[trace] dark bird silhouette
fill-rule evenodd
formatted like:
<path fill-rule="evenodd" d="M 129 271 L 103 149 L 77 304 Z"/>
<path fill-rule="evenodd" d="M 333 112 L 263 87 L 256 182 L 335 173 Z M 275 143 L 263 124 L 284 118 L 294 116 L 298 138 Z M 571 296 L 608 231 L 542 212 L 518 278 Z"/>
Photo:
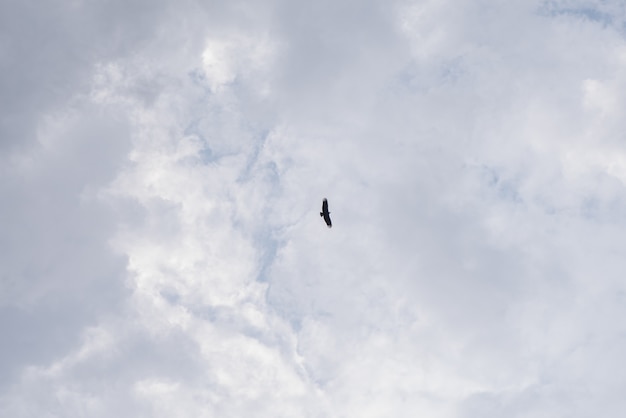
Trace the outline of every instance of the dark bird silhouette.
<path fill-rule="evenodd" d="M 322 212 L 320 212 L 320 216 L 324 218 L 324 220 L 329 228 L 333 227 L 332 226 L 332 223 L 330 217 L 330 213 L 328 209 L 328 202 L 326 198 L 324 198 L 323 201 L 322 208 Z"/>

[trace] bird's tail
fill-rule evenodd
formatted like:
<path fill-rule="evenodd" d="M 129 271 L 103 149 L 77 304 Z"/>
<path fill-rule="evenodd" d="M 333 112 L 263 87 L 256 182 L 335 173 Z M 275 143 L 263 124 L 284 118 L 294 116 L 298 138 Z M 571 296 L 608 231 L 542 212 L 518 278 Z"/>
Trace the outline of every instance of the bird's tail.
<path fill-rule="evenodd" d="M 324 216 L 322 211 L 321 213 L 320 211 L 320 216 L 323 217 Z"/>

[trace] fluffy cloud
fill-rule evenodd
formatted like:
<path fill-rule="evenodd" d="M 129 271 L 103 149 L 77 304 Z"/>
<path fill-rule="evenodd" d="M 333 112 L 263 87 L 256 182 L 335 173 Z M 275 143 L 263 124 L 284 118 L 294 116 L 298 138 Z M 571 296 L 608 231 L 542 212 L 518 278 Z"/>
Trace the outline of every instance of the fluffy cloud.
<path fill-rule="evenodd" d="M 488 4 L 469 2 L 233 2 L 223 6 L 192 2 L 148 4 L 138 1 L 129 6 L 60 2 L 55 10 L 63 26 L 48 20 L 46 11 L 6 2 L 5 11 L 39 24 L 29 31 L 15 24 L 4 26 L 1 91 L 14 98 L 2 105 L 4 233 L 0 306 L 3 332 L 0 411 L 9 416 L 415 416 L 450 417 L 590 415 L 616 416 L 623 408 L 624 378 L 615 367 L 623 350 L 623 286 L 624 176 L 622 74 L 625 47 L 619 6 L 610 3 L 570 2 Z M 329 231 L 317 215 L 322 197 L 328 197 L 335 227 Z"/>

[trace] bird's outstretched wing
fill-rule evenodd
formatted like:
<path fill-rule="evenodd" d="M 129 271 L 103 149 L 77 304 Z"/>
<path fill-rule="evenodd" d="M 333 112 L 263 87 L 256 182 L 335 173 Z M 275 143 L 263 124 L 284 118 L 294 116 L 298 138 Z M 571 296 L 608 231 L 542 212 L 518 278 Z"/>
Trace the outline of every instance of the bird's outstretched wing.
<path fill-rule="evenodd" d="M 326 214 L 324 217 L 324 219 L 328 227 L 331 228 L 332 226 L 332 224 L 329 214 Z"/>

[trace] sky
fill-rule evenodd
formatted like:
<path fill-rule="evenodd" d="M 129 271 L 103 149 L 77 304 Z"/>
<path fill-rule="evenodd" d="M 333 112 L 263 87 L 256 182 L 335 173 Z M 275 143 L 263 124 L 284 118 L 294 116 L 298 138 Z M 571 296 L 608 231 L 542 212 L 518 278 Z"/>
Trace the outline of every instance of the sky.
<path fill-rule="evenodd" d="M 626 6 L 618 0 L 392 0 L 286 1 L 53 0 L 45 2 L 4 0 L 0 8 L 0 417 L 400 417 L 461 418 L 622 416 L 626 406 L 626 376 L 621 365 L 626 347 L 626 186 Z M 322 199 L 328 197 L 333 225 L 329 230 L 319 216 Z"/>

